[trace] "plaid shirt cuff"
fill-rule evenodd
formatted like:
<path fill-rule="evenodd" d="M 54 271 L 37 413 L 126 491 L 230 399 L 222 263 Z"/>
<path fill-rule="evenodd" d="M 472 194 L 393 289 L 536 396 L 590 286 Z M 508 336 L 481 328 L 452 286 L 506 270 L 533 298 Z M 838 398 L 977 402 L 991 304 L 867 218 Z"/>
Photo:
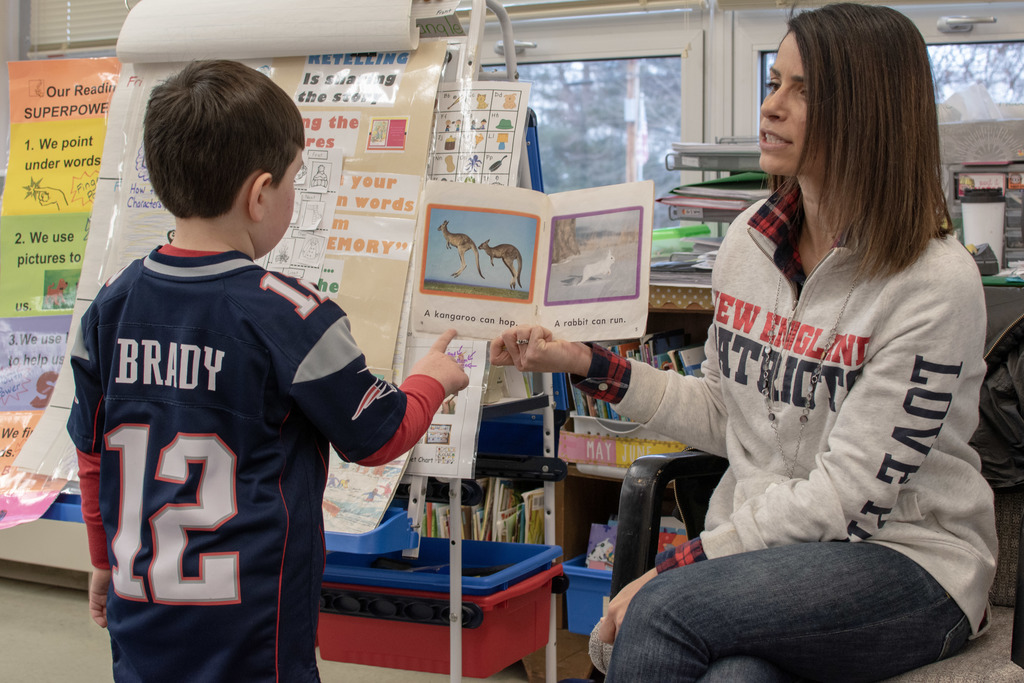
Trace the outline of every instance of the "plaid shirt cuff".
<path fill-rule="evenodd" d="M 657 555 L 655 565 L 659 574 L 667 570 L 708 559 L 703 550 L 701 539 L 697 537 L 678 547 L 669 547 Z"/>
<path fill-rule="evenodd" d="M 592 350 L 592 361 L 585 379 L 576 375 L 571 376 L 573 384 L 582 391 L 596 399 L 616 404 L 622 400 L 628 388 L 631 372 L 629 362 L 624 358 L 596 344 L 588 344 Z"/>

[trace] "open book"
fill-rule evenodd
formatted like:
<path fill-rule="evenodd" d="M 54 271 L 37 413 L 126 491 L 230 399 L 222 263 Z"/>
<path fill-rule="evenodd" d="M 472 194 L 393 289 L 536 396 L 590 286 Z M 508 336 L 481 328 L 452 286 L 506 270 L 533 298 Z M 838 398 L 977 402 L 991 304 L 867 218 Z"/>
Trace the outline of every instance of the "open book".
<path fill-rule="evenodd" d="M 639 336 L 646 330 L 654 189 L 651 180 L 547 195 L 524 188 L 432 181 L 426 184 L 417 229 L 415 261 L 417 268 L 410 320 L 411 328 L 419 333 L 440 333 L 453 326 L 462 338 L 491 339 L 510 326 L 540 323 L 561 338 L 578 341 Z"/>

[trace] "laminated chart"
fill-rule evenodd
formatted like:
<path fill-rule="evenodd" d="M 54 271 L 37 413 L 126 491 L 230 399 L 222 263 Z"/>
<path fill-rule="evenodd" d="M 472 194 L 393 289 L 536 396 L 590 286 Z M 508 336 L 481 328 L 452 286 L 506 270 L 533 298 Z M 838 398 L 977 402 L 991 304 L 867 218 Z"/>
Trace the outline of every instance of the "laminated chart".
<path fill-rule="evenodd" d="M 226 0 L 216 3 L 193 0 L 150 0 L 135 5 L 118 40 L 119 69 L 113 97 L 97 83 L 90 93 L 62 84 L 69 96 L 104 95 L 109 99 L 109 131 L 77 133 L 76 158 L 96 174 L 88 195 L 96 210 L 84 209 L 79 231 L 60 229 L 62 254 L 71 259 L 64 236 L 73 235 L 81 273 L 71 304 L 60 312 L 69 318 L 82 314 L 106 278 L 173 237 L 174 221 L 151 189 L 142 146 L 142 117 L 151 87 L 192 59 L 236 59 L 264 72 L 295 98 L 306 125 L 306 149 L 319 154 L 306 157 L 309 162 L 327 161 L 328 191 L 321 191 L 319 169 L 310 165 L 309 184 L 297 199 L 289 264 L 338 301 L 353 318 L 369 323 L 352 328 L 374 371 L 390 378 L 417 207 L 413 200 L 394 201 L 403 197 L 417 198 L 431 138 L 431 115 L 445 49 L 443 41 L 421 42 L 410 12 L 411 0 L 310 0 L 301 13 L 274 0 Z M 73 397 L 73 380 L 64 354 L 57 381 L 45 383 L 51 398 L 37 423 L 11 422 L 0 445 L 5 470 L 15 451 L 28 476 L 49 476 L 56 466 L 67 480 L 76 474 L 75 452 L 65 428 Z M 368 151 L 369 110 L 409 121 L 404 150 Z M 18 185 L 9 174 L 6 189 L 37 185 L 31 196 L 57 220 L 66 220 L 79 195 L 51 193 L 55 186 L 37 176 Z M 26 152 L 36 152 L 45 137 L 48 153 L 31 171 L 64 164 L 61 146 L 72 135 L 62 132 L 16 139 Z M 82 115 L 81 103 L 43 103 L 44 111 Z M 16 331 L 15 338 L 49 340 L 53 331 L 42 328 Z M 29 521 L 0 504 L 0 526 Z M 32 303 L 4 281 L 0 299 Z M 60 487 L 55 484 L 39 502 L 36 517 L 44 511 Z M 3 233 L 9 232 L 8 211 L 19 203 L 5 199 Z M 34 69 L 67 64 L 75 60 L 33 63 Z M 18 270 L 2 261 L 0 279 Z M 43 232 L 24 228 L 22 241 Z M 96 114 L 107 114 L 106 104 L 94 103 Z M 0 260 L 15 253 L 0 244 Z M 34 295 L 42 311 L 46 289 Z M 54 356 L 48 346 L 31 355 Z M 391 263 L 381 258 L 386 242 Z M 85 147 L 90 140 L 96 147 L 90 155 Z M 50 282 L 59 293 L 60 277 Z M 15 111 L 11 126 L 21 122 Z"/>
<path fill-rule="evenodd" d="M 529 84 L 516 82 L 478 82 L 466 87 L 443 89 L 438 94 L 435 116 L 434 138 L 429 171 L 431 179 L 443 181 L 517 186 L 520 158 L 526 131 Z"/>
<path fill-rule="evenodd" d="M 10 155 L 2 205 L 2 227 L 0 231 L 0 529 L 40 517 L 73 474 L 76 464 L 73 451 L 42 459 L 23 451 L 30 438 L 37 432 L 64 365 L 72 312 L 82 275 L 84 255 L 98 179 L 109 104 L 119 79 L 120 63 L 114 58 L 8 62 L 11 110 Z"/>

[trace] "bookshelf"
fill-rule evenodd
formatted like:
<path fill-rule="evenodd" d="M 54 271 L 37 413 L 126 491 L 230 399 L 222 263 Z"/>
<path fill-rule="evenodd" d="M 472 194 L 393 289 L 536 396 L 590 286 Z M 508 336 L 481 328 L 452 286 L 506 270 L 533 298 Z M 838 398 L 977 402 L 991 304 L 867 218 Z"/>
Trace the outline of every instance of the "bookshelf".
<path fill-rule="evenodd" d="M 569 462 L 567 466 L 567 477 L 555 485 L 555 541 L 563 548 L 563 558 L 572 558 L 586 551 L 591 523 L 607 523 L 608 519 L 617 512 L 621 480 L 625 473 L 625 468 L 592 468 Z M 713 317 L 710 282 L 705 286 L 684 286 L 660 285 L 650 287 L 647 333 L 653 333 L 682 328 L 689 334 L 691 344 L 703 344 Z M 665 514 L 671 514 L 672 501 L 667 501 Z"/>

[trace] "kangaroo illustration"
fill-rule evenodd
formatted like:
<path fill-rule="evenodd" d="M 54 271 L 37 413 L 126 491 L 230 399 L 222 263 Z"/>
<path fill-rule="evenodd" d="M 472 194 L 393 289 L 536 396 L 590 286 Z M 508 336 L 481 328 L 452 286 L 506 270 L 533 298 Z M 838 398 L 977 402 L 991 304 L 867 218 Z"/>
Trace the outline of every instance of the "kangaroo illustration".
<path fill-rule="evenodd" d="M 521 289 L 522 286 L 520 277 L 523 261 L 520 251 L 514 246 L 510 244 L 501 244 L 493 246 L 489 246 L 489 240 L 486 240 L 478 246 L 482 250 L 490 257 L 491 263 L 494 266 L 494 258 L 497 257 L 502 260 L 512 276 L 510 283 L 510 288 L 515 289 L 517 284 Z"/>
<path fill-rule="evenodd" d="M 452 233 L 447 229 L 448 221 L 446 220 L 439 225 L 437 229 L 442 232 L 446 241 L 446 249 L 451 249 L 453 246 L 458 249 L 461 264 L 461 268 L 452 274 L 453 277 L 458 277 L 466 267 L 465 256 L 465 252 L 472 248 L 476 258 L 478 272 L 483 279 L 484 277 L 480 269 L 479 258 L 479 253 L 475 243 L 468 235 L 461 233 Z"/>

